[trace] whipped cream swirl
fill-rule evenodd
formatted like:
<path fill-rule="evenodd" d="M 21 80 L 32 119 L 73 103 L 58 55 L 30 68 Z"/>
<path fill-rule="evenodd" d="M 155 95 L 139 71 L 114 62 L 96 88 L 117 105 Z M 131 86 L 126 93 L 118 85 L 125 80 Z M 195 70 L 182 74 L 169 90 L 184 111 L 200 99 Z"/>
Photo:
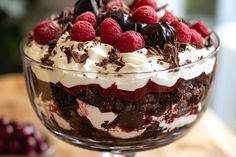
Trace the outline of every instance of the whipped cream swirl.
<path fill-rule="evenodd" d="M 116 70 L 120 66 L 113 63 L 109 63 L 104 67 L 97 65 L 109 57 L 109 53 L 114 50 L 113 46 L 99 42 L 98 40 L 81 43 L 71 40 L 67 31 L 66 33 L 61 36 L 52 52 L 56 52 L 48 58 L 54 62 L 53 67 L 57 67 L 51 70 L 43 68 L 36 64 L 32 64 L 32 70 L 39 80 L 47 82 L 56 83 L 60 82 L 66 87 L 70 88 L 79 85 L 98 84 L 105 89 L 111 87 L 114 83 L 118 89 L 129 91 L 133 91 L 146 85 L 148 81 L 152 81 L 159 85 L 164 86 L 171 87 L 181 78 L 187 80 L 197 77 L 203 73 L 208 74 L 213 71 L 216 59 L 215 57 L 210 57 L 201 61 L 197 64 L 183 68 L 178 69 L 180 70 L 165 72 L 167 71 L 159 72 L 163 70 L 169 69 L 171 65 L 168 63 L 163 61 L 163 56 L 155 54 L 150 54 L 146 48 L 134 52 L 126 53 L 116 53 L 117 57 L 121 58 L 125 64 L 117 72 Z M 184 65 L 188 62 L 195 62 L 211 54 L 215 50 L 214 46 L 207 48 L 197 49 L 189 45 L 188 45 L 185 51 L 179 53 L 180 65 Z M 25 47 L 25 54 L 36 61 L 41 62 L 42 57 L 48 54 L 49 46 L 43 46 L 38 44 L 33 40 L 30 44 Z M 88 56 L 85 62 L 81 63 L 72 59 L 68 63 L 68 57 L 64 50 L 70 48 L 75 55 L 80 56 L 87 54 Z M 60 70 L 56 68 L 64 69 L 66 70 Z"/>

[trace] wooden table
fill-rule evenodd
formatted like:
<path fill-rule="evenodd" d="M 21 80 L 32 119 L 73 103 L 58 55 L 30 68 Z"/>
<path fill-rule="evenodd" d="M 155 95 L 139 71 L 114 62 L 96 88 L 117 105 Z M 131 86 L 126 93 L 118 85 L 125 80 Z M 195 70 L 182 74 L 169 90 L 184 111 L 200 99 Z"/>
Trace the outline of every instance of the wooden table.
<path fill-rule="evenodd" d="M 168 146 L 158 149 L 137 154 L 137 157 L 203 157 L 236 157 L 236 138 L 233 133 L 228 130 L 227 128 L 215 114 L 210 109 L 207 112 L 198 124 L 193 128 L 189 134 L 180 140 Z M 4 115 L 8 116 L 17 121 L 32 122 L 48 134 L 56 145 L 57 151 L 56 149 L 55 157 L 93 157 L 101 155 L 99 152 L 95 152 L 89 151 L 72 146 L 57 139 L 50 134 L 42 125 L 36 115 L 33 111 L 29 102 L 25 87 L 25 83 L 22 74 L 11 74 L 11 75 L 0 76 L 0 115 Z"/>

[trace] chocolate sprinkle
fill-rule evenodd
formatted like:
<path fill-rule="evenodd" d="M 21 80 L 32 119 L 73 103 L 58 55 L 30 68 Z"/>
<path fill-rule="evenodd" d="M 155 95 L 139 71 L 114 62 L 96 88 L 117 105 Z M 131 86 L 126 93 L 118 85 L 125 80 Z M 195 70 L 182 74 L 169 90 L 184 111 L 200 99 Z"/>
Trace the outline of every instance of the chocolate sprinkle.
<path fill-rule="evenodd" d="M 170 64 L 170 68 L 174 68 L 179 66 L 179 59 L 178 55 L 179 57 L 178 47 L 176 45 L 178 44 L 165 44 L 163 49 L 162 50 L 159 46 L 151 47 L 148 49 L 150 54 L 156 53 L 158 55 L 164 56 L 162 57 L 164 58 L 157 61 L 159 63 L 161 61 L 162 61 L 166 62 Z"/>
<path fill-rule="evenodd" d="M 58 17 L 57 17 L 52 20 L 57 20 L 60 28 L 60 33 L 63 34 L 67 31 L 70 31 L 73 25 L 74 21 L 73 9 L 69 8 L 70 9 L 66 9 L 60 13 Z"/>
<path fill-rule="evenodd" d="M 116 65 L 118 65 L 117 69 L 114 71 L 119 72 L 125 65 L 125 63 L 122 59 L 121 57 L 120 60 L 116 61 L 115 62 Z"/>
<path fill-rule="evenodd" d="M 95 65 L 101 67 L 105 69 L 107 69 L 106 66 L 108 64 L 108 60 L 107 59 L 103 59 L 102 62 L 99 63 L 95 63 Z"/>
<path fill-rule="evenodd" d="M 51 57 L 52 53 L 52 52 L 56 45 L 56 42 L 53 42 L 49 44 L 49 47 L 48 52 L 50 55 Z"/>
<path fill-rule="evenodd" d="M 71 52 L 72 51 L 68 48 L 65 48 L 64 54 L 65 53 L 67 57 L 67 60 L 68 64 L 71 63 L 71 59 L 73 58 Z"/>
<path fill-rule="evenodd" d="M 80 60 L 79 63 L 86 63 L 86 61 L 89 57 L 88 53 L 86 53 L 80 56 Z"/>
<path fill-rule="evenodd" d="M 120 69 L 121 69 L 125 66 L 125 62 L 121 59 L 123 58 L 119 58 L 116 53 L 116 50 L 114 49 L 110 49 L 112 50 L 108 52 L 108 59 L 101 60 L 103 61 L 99 63 L 96 63 L 96 66 L 103 67 L 105 69 L 107 69 L 107 67 L 106 67 L 108 63 L 112 64 L 116 64 L 118 66 L 115 71 L 116 72 L 120 71 Z"/>
<path fill-rule="evenodd" d="M 41 62 L 45 65 L 49 66 L 53 66 L 54 63 L 55 62 L 49 59 L 51 57 L 49 56 L 51 55 L 47 54 L 45 55 L 44 56 L 41 60 Z"/>
<path fill-rule="evenodd" d="M 77 46 L 78 50 L 80 50 L 84 48 L 84 43 L 78 43 L 78 48 Z"/>
<path fill-rule="evenodd" d="M 80 57 L 78 53 L 76 52 L 71 51 L 73 52 L 71 52 L 73 60 L 77 63 L 80 63 Z"/>
<path fill-rule="evenodd" d="M 119 58 L 116 53 L 115 50 L 116 49 L 112 49 L 109 53 L 108 51 L 109 57 L 109 63 L 112 63 L 118 60 Z"/>

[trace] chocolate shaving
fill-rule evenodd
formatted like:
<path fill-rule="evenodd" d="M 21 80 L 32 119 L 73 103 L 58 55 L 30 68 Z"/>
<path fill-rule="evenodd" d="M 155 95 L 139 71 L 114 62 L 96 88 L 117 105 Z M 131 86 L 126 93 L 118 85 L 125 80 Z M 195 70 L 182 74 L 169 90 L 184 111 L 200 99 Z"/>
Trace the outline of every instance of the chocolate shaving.
<path fill-rule="evenodd" d="M 96 39 L 94 40 L 93 41 L 94 45 L 99 45 L 97 44 L 101 43 L 101 41 Z"/>
<path fill-rule="evenodd" d="M 99 63 L 95 63 L 95 65 L 101 67 L 105 69 L 107 69 L 106 66 L 108 64 L 108 60 L 107 59 L 103 59 L 102 62 Z"/>
<path fill-rule="evenodd" d="M 167 59 L 168 62 L 171 63 L 171 67 L 174 68 L 179 66 L 179 59 L 178 55 L 179 55 L 178 49 L 175 45 L 169 44 L 165 44 L 164 50 L 165 52 L 164 58 Z"/>
<path fill-rule="evenodd" d="M 125 65 L 125 63 L 122 59 L 121 57 L 119 60 L 115 61 L 115 64 L 118 65 L 117 69 L 114 71 L 119 72 Z"/>
<path fill-rule="evenodd" d="M 63 45 L 60 49 L 63 51 L 64 50 L 65 55 L 66 53 L 67 59 L 68 64 L 71 63 L 72 59 L 77 63 L 82 63 L 80 64 L 87 62 L 85 61 L 89 58 L 88 51 L 86 48 L 84 51 L 87 52 L 82 55 L 80 55 L 76 52 L 73 52 L 74 46 L 73 44 L 70 48 L 68 47 L 64 48 L 64 47 Z M 83 43 L 79 43 L 77 48 L 79 49 L 77 50 L 81 50 L 84 46 L 84 44 Z"/>
<path fill-rule="evenodd" d="M 117 67 L 115 70 L 115 72 L 119 72 L 123 67 Z"/>
<path fill-rule="evenodd" d="M 108 53 L 109 55 L 108 63 L 109 61 L 109 63 L 113 63 L 117 65 L 118 66 L 115 71 L 117 72 L 121 70 L 125 65 L 125 62 L 121 59 L 123 58 L 119 58 L 116 53 L 116 51 L 117 50 L 113 49 Z"/>
<path fill-rule="evenodd" d="M 54 49 L 52 52 L 53 55 L 56 55 L 57 53 Z"/>
<path fill-rule="evenodd" d="M 70 22 L 73 22 L 74 18 L 73 13 L 73 9 L 71 8 L 67 9 L 66 9 L 60 13 L 58 17 L 55 19 L 59 21 L 57 22 L 60 24 L 62 24 L 64 25 Z"/>
<path fill-rule="evenodd" d="M 159 55 L 161 51 L 160 47 L 158 46 L 154 47 L 156 48 L 152 47 L 148 47 L 148 51 L 147 55 L 151 55 L 149 56 L 154 55 Z"/>
<path fill-rule="evenodd" d="M 71 61 L 73 57 L 70 49 L 69 48 L 65 48 L 64 54 L 65 53 L 67 57 L 67 60 L 68 64 L 72 62 Z"/>
<path fill-rule="evenodd" d="M 123 67 L 125 64 L 126 63 L 122 61 L 122 57 L 120 60 L 115 61 L 115 64 L 121 67 Z"/>
<path fill-rule="evenodd" d="M 86 53 L 80 56 L 80 60 L 79 63 L 86 63 L 86 61 L 89 57 L 88 53 Z"/>
<path fill-rule="evenodd" d="M 80 64 L 85 63 L 86 63 L 86 61 L 89 57 L 88 53 L 82 54 L 84 55 L 79 56 L 78 53 L 71 51 L 73 50 L 69 48 L 65 48 L 64 54 L 65 53 L 67 57 L 68 64 L 71 63 L 72 59 L 77 63 L 82 63 Z"/>
<path fill-rule="evenodd" d="M 73 60 L 77 63 L 81 62 L 80 61 L 78 53 L 72 51 L 71 53 Z"/>
<path fill-rule="evenodd" d="M 70 39 L 70 36 L 67 36 L 65 40 L 65 42 Z"/>
<path fill-rule="evenodd" d="M 45 54 L 43 58 L 41 58 L 41 62 L 45 65 L 49 66 L 53 66 L 54 62 L 54 60 L 53 62 L 50 58 L 49 60 L 50 56 L 51 55 L 47 54 L 46 55 Z"/>
<path fill-rule="evenodd" d="M 65 29 L 66 31 L 70 31 L 73 26 L 73 25 L 70 21 L 67 25 L 66 23 Z"/>
<path fill-rule="evenodd" d="M 60 27 L 60 30 L 61 34 L 62 34 L 67 31 L 70 31 L 73 25 L 74 21 L 73 9 L 72 8 L 68 8 L 70 9 L 67 9 L 61 12 L 58 17 L 57 17 L 53 20 L 57 20 Z"/>
<path fill-rule="evenodd" d="M 170 64 L 170 68 L 174 68 L 179 66 L 179 56 L 178 58 L 179 53 L 179 49 L 176 45 L 178 44 L 174 43 L 176 44 L 165 44 L 163 49 L 160 48 L 159 45 L 157 45 L 148 49 L 149 54 L 157 53 L 155 54 L 160 55 L 164 58 L 157 61 L 158 62 L 163 61 L 168 63 Z"/>
<path fill-rule="evenodd" d="M 62 52 L 64 50 L 64 46 L 61 46 L 60 49 Z"/>
<path fill-rule="evenodd" d="M 191 64 L 193 62 L 191 60 L 187 59 L 186 62 L 186 64 Z"/>
<path fill-rule="evenodd" d="M 77 47 L 79 51 L 83 49 L 84 47 L 84 43 L 78 43 L 78 47 Z"/>
<path fill-rule="evenodd" d="M 178 48 L 179 46 L 179 52 L 183 52 L 187 49 L 187 45 L 185 44 L 179 44 Z"/>
<path fill-rule="evenodd" d="M 96 66 L 103 67 L 101 68 L 107 69 L 107 67 L 106 67 L 108 63 L 112 64 L 112 63 L 117 65 L 118 66 L 115 71 L 117 72 L 125 66 L 125 62 L 121 59 L 123 58 L 119 58 L 116 53 L 116 50 L 114 49 L 110 49 L 112 50 L 108 52 L 108 56 L 109 55 L 107 59 L 105 59 L 101 62 L 100 63 L 96 63 Z"/>
<path fill-rule="evenodd" d="M 118 60 L 119 60 L 119 58 L 116 53 L 115 50 L 116 49 L 112 49 L 109 53 L 108 51 L 109 57 L 109 61 L 108 59 L 109 63 L 112 63 Z"/>

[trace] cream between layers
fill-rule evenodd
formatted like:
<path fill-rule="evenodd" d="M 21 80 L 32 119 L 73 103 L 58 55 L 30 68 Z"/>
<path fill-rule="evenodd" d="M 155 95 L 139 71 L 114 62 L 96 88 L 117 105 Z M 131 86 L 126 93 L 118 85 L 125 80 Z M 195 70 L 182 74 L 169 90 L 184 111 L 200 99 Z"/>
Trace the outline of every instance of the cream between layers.
<path fill-rule="evenodd" d="M 153 71 L 158 71 L 168 69 L 170 65 L 168 63 L 160 64 L 156 61 L 162 57 L 155 55 L 147 55 L 147 49 L 143 49 L 129 53 L 116 53 L 125 62 L 125 66 L 118 72 L 114 72 L 118 65 L 114 64 L 108 64 L 106 69 L 95 65 L 108 57 L 108 53 L 113 47 L 110 45 L 91 41 L 84 44 L 84 47 L 88 52 L 89 57 L 86 61 L 86 63 L 77 63 L 72 59 L 70 63 L 68 63 L 67 57 L 61 47 L 68 48 L 73 47 L 73 52 L 81 55 L 85 53 L 84 49 L 78 50 L 78 42 L 68 39 L 69 33 L 67 32 L 59 38 L 54 50 L 58 53 L 50 58 L 54 63 L 53 67 L 65 69 L 65 71 L 58 69 L 51 70 L 43 68 L 36 64 L 31 64 L 32 70 L 39 80 L 47 82 L 56 83 L 60 82 L 66 87 L 70 88 L 79 85 L 98 84 L 105 89 L 110 87 L 111 85 L 116 84 L 118 89 L 129 91 L 133 91 L 146 85 L 149 79 L 159 85 L 170 87 L 174 85 L 180 78 L 187 80 L 197 77 L 203 73 L 208 74 L 212 72 L 216 61 L 215 57 L 208 58 L 199 62 L 199 64 L 182 68 L 178 71 L 166 72 L 160 72 L 156 73 Z M 179 53 L 180 65 L 185 64 L 187 60 L 193 62 L 198 61 L 200 57 L 205 57 L 212 53 L 215 49 L 213 46 L 208 49 L 205 48 L 201 49 L 196 49 L 188 44 L 186 51 Z M 48 46 L 43 46 L 39 45 L 34 41 L 32 41 L 29 46 L 24 47 L 26 55 L 36 61 L 41 62 L 40 59 L 46 54 L 48 54 Z M 135 74 L 126 74 L 119 78 L 117 74 L 122 74 L 123 73 L 137 73 Z M 149 73 L 140 73 L 142 72 L 151 72 Z M 67 71 L 69 70 L 75 70 L 73 71 Z M 75 71 L 81 71 L 79 72 L 73 72 Z"/>

